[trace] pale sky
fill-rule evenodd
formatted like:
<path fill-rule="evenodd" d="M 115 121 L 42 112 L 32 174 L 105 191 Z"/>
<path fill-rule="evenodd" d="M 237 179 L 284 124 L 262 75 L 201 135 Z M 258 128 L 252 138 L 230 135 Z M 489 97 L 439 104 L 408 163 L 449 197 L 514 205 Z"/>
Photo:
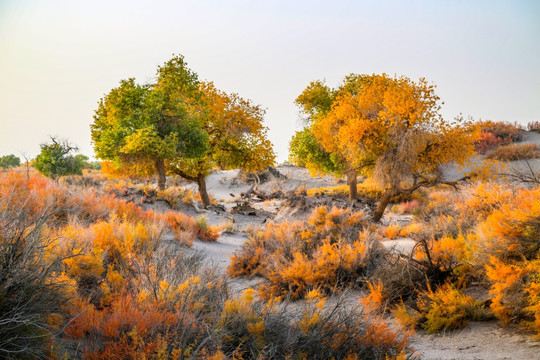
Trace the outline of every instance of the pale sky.
<path fill-rule="evenodd" d="M 443 116 L 453 118 L 460 113 L 476 118 L 525 123 L 540 120 L 540 1 L 461 1 L 457 0 L 439 1 L 292 1 L 265 0 L 241 1 L 148 1 L 0 0 L 0 155 L 25 153 L 33 158 L 39 151 L 39 144 L 48 140 L 48 135 L 63 136 L 79 146 L 83 154 L 93 156 L 89 127 L 99 99 L 123 79 L 134 76 L 141 84 L 155 77 L 156 67 L 169 59 L 172 54 L 182 54 L 201 80 L 213 81 L 218 88 L 248 98 L 267 109 L 265 124 L 280 161 L 287 159 L 289 138 L 301 127 L 294 99 L 313 80 L 325 78 L 329 86 L 336 86 L 347 73 L 384 73 L 402 75 L 415 79 L 422 77 L 437 85 L 437 93 L 445 102 Z"/>

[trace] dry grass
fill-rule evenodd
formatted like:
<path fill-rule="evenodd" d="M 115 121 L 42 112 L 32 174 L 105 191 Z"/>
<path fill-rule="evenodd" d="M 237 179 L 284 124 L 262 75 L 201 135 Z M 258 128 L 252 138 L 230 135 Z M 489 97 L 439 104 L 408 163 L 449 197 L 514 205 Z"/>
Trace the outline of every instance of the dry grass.
<path fill-rule="evenodd" d="M 531 143 L 525 144 L 512 144 L 499 147 L 487 153 L 487 158 L 492 159 L 503 161 L 513 161 L 535 159 L 540 158 L 540 152 L 538 148 L 537 144 Z"/>

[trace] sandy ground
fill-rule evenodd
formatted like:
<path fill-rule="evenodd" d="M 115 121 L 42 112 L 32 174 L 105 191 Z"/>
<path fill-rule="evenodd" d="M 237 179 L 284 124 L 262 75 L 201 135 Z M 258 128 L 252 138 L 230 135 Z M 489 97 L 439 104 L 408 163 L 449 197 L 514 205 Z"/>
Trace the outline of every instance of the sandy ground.
<path fill-rule="evenodd" d="M 416 355 L 422 359 L 514 359 L 519 360 L 540 359 L 540 342 L 514 328 L 502 328 L 494 322 L 471 323 L 465 329 L 444 334 L 432 335 L 419 332 L 412 338 L 412 346 L 416 351 Z M 213 211 L 192 212 L 196 216 L 205 215 L 213 225 L 233 220 L 234 233 L 224 233 L 216 243 L 205 243 L 197 240 L 192 248 L 206 253 L 210 263 L 214 264 L 224 273 L 230 261 L 231 255 L 240 248 L 247 239 L 246 228 L 263 224 L 277 215 L 281 204 L 279 200 L 254 203 L 253 207 L 257 209 L 255 215 L 232 214 L 229 210 L 241 201 L 239 194 L 249 189 L 250 185 L 238 180 L 236 171 L 223 171 L 215 173 L 208 178 L 208 190 L 211 196 L 227 209 L 227 212 Z M 277 168 L 287 179 L 273 180 L 259 186 L 259 189 L 268 193 L 278 190 L 287 191 L 303 185 L 307 188 L 333 186 L 341 182 L 331 177 L 311 177 L 305 169 L 286 166 Z M 385 246 L 404 253 L 409 253 L 415 243 L 411 238 L 400 238 L 383 242 Z M 231 279 L 231 290 L 239 293 L 247 288 L 256 286 L 262 279 L 240 279 Z M 411 217 L 390 214 L 385 216 L 384 221 L 407 223 Z M 540 136 L 528 140 L 540 141 Z"/>

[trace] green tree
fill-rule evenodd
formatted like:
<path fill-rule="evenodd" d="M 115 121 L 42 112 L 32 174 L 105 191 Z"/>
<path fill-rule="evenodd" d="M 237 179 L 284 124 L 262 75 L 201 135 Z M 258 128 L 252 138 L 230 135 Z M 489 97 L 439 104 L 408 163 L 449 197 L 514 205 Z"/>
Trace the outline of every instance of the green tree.
<path fill-rule="evenodd" d="M 92 139 L 97 158 L 113 161 L 115 166 L 124 168 L 126 172 L 145 173 L 155 173 L 158 177 L 158 187 L 164 190 L 166 182 L 166 162 L 178 159 L 189 159 L 201 156 L 207 151 L 207 136 L 200 129 L 201 114 L 197 111 L 201 96 L 196 74 L 189 69 L 182 56 L 176 56 L 158 68 L 156 85 L 137 85 L 134 79 L 122 80 L 119 87 L 111 90 L 100 102 L 94 116 L 94 122 L 91 126 Z"/>
<path fill-rule="evenodd" d="M 196 158 L 179 158 L 169 164 L 172 172 L 189 180 L 197 182 L 203 204 L 207 206 L 211 203 L 206 188 L 206 178 L 215 168 L 226 169 L 233 169 L 240 168 L 246 171 L 256 171 L 273 164 L 275 157 L 271 144 L 266 137 L 267 128 L 263 124 L 265 111 L 259 105 L 255 105 L 235 94 L 228 94 L 215 88 L 212 83 L 201 83 L 200 88 L 202 95 L 200 106 L 200 111 L 203 115 L 201 123 L 202 130 L 208 137 L 208 149 L 203 155 Z"/>
<path fill-rule="evenodd" d="M 66 140 L 61 140 L 51 136 L 51 143 L 45 143 L 40 145 L 41 151 L 34 161 L 33 166 L 37 170 L 42 174 L 55 180 L 62 176 L 71 175 L 82 175 L 82 169 L 86 166 L 88 158 L 83 155 L 72 155 L 72 153 L 78 151 L 77 147 L 72 145 Z"/>
<path fill-rule="evenodd" d="M 356 195 L 356 175 L 372 176 L 383 187 L 384 192 L 373 215 L 373 221 L 379 221 L 392 197 L 402 194 L 409 194 L 421 187 L 427 187 L 443 184 L 455 185 L 458 181 L 467 179 L 469 175 L 453 181 L 447 181 L 443 175 L 443 166 L 450 163 L 464 164 L 474 153 L 474 135 L 469 124 L 459 119 L 447 121 L 439 114 L 440 100 L 434 91 L 434 86 L 430 85 L 423 79 L 415 82 L 405 77 L 390 77 L 384 75 L 349 75 L 338 89 L 329 89 L 321 82 L 312 83 L 296 100 L 310 118 L 310 126 L 308 130 L 316 141 L 316 150 L 326 152 L 339 171 L 339 165 L 349 178 L 350 198 L 354 199 Z M 297 141 L 304 145 L 291 147 L 295 156 L 305 159 L 308 165 L 320 171 L 325 171 L 325 163 L 308 151 L 301 152 L 308 141 Z M 292 145 L 299 137 L 297 132 Z"/>
<path fill-rule="evenodd" d="M 7 169 L 20 166 L 21 163 L 20 158 L 12 154 L 11 154 L 0 157 L 0 168 L 5 169 Z"/>

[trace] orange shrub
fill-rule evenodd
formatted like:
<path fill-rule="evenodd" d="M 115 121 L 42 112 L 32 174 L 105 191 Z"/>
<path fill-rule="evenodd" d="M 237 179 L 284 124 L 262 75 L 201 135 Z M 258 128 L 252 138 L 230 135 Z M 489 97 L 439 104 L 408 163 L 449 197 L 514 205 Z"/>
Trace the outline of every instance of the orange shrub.
<path fill-rule="evenodd" d="M 289 295 L 295 298 L 301 298 L 315 288 L 327 294 L 344 287 L 357 284 L 359 280 L 365 276 L 372 261 L 382 251 L 367 231 L 368 223 L 363 214 L 343 209 L 334 208 L 330 211 L 324 206 L 315 209 L 306 223 L 297 222 L 276 224 L 271 222 L 264 228 L 253 231 L 241 250 L 234 255 L 228 271 L 231 276 L 246 275 L 259 275 L 265 277 L 269 283 L 261 288 L 261 295 L 266 298 L 284 295 Z"/>
<path fill-rule="evenodd" d="M 382 229 L 382 233 L 383 237 L 384 237 L 391 240 L 396 238 L 400 235 L 401 229 L 399 225 L 394 223 L 387 226 Z"/>

